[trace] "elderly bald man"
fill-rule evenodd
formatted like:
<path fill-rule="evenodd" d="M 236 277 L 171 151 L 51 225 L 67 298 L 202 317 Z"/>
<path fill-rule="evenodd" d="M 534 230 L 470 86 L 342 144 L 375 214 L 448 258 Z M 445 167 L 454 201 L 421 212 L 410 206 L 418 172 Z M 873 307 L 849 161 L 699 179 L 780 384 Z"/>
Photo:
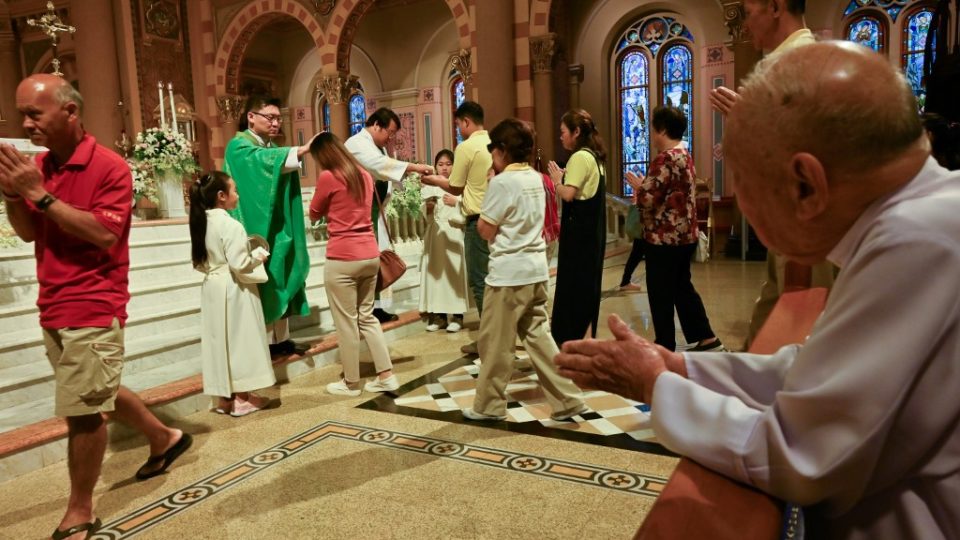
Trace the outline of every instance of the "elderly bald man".
<path fill-rule="evenodd" d="M 123 328 L 127 317 L 129 256 L 128 247 L 133 184 L 129 168 L 120 156 L 100 145 L 81 127 L 82 96 L 62 78 L 42 73 L 25 79 L 17 88 L 16 103 L 24 118 L 22 125 L 33 143 L 50 149 L 32 161 L 8 145 L 0 145 L 0 186 L 11 225 L 22 240 L 35 243 L 39 292 L 38 305 L 45 346 L 56 377 L 55 414 L 65 417 L 68 428 L 68 463 L 71 485 L 68 508 L 53 538 L 83 538 L 101 522 L 94 519 L 92 495 L 99 475 L 108 436 L 102 414 L 108 414 L 142 432 L 149 440 L 151 457 L 135 476 L 142 480 L 162 473 L 192 443 L 190 435 L 163 425 L 134 393 L 120 385 L 124 349 Z"/>
<path fill-rule="evenodd" d="M 742 98 L 730 115 L 724 147 L 736 174 L 736 198 L 763 241 L 795 261 L 808 264 L 828 259 L 842 268 L 825 309 L 804 346 L 787 346 L 772 355 L 704 353 L 674 354 L 637 337 L 616 315 L 608 321 L 616 340 L 568 342 L 555 360 L 562 374 L 586 388 L 600 388 L 651 404 L 654 433 L 667 448 L 777 497 L 810 507 L 829 538 L 960 538 L 960 404 L 960 302 L 957 298 L 960 262 L 960 173 L 951 173 L 932 160 L 907 82 L 883 57 L 852 43 L 828 42 L 791 51 L 761 66 L 743 87 Z"/>

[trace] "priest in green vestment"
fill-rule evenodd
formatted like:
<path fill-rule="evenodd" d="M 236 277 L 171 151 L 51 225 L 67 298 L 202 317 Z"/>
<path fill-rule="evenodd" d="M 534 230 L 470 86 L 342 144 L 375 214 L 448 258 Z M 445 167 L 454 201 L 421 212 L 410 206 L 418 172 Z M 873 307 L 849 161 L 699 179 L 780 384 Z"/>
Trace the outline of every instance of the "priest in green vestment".
<path fill-rule="evenodd" d="M 306 298 L 305 285 L 310 263 L 307 250 L 302 198 L 299 177 L 299 160 L 309 151 L 309 143 L 299 147 L 277 147 L 271 140 L 280 134 L 281 119 L 279 101 L 261 96 L 251 96 L 245 108 L 245 114 L 240 120 L 240 130 L 227 145 L 225 155 L 225 170 L 235 180 L 240 200 L 232 215 L 243 224 L 247 233 L 259 235 L 266 239 L 270 246 L 270 255 L 265 266 L 269 280 L 258 286 L 272 354 L 303 353 L 307 348 L 297 345 L 290 339 L 288 317 L 292 315 L 308 316 L 310 309 Z"/>

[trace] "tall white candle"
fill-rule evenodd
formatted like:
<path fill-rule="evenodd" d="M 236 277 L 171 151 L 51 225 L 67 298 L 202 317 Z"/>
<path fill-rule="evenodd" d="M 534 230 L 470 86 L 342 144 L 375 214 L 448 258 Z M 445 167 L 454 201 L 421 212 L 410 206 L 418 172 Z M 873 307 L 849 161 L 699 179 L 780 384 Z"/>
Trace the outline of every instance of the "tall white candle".
<path fill-rule="evenodd" d="M 166 127 L 164 107 L 163 84 L 162 82 L 158 82 L 158 88 L 160 111 L 160 129 L 164 130 Z"/>
<path fill-rule="evenodd" d="M 174 133 L 178 133 L 178 129 L 175 105 L 174 95 L 172 81 L 168 85 L 169 99 L 171 108 L 172 126 L 172 130 Z"/>

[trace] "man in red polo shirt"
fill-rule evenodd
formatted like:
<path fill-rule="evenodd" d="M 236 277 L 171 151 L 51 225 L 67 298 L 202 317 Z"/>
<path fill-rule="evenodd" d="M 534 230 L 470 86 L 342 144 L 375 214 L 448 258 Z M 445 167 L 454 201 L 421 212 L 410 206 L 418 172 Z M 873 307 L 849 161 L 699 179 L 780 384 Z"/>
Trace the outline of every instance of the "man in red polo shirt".
<path fill-rule="evenodd" d="M 139 480 L 160 474 L 192 443 L 190 435 L 163 425 L 133 392 L 119 385 L 124 351 L 123 330 L 128 299 L 128 242 L 131 222 L 132 182 L 130 170 L 122 158 L 99 144 L 83 130 L 81 121 L 82 97 L 62 78 L 42 73 L 27 78 L 18 86 L 15 103 L 24 117 L 23 126 L 33 143 L 50 149 L 32 161 L 9 145 L 0 145 L 0 185 L 11 225 L 22 240 L 35 243 L 39 289 L 38 308 L 48 357 L 53 366 L 56 382 L 55 413 L 66 418 L 69 443 L 67 455 L 72 489 L 67 509 L 54 538 L 82 538 L 100 525 L 93 517 L 92 493 L 98 479 L 107 441 L 104 413 L 141 431 L 150 440 L 150 458 L 136 475 Z"/>

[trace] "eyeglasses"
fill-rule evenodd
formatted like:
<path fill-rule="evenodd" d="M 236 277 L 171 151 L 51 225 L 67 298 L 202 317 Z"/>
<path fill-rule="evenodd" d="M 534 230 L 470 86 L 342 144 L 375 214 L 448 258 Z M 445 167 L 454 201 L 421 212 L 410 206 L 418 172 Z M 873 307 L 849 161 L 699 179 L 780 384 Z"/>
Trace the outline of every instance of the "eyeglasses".
<path fill-rule="evenodd" d="M 253 114 L 261 117 L 267 121 L 268 123 L 272 123 L 276 122 L 277 124 L 281 124 L 283 120 L 280 115 L 268 115 L 260 113 L 261 112 L 249 111 Z"/>

